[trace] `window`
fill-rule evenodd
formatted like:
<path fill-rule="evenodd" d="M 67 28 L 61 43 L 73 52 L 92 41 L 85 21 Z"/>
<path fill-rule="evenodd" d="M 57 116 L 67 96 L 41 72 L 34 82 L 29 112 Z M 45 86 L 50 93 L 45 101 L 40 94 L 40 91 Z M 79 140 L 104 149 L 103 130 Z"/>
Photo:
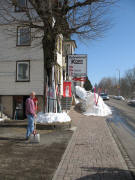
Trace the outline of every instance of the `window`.
<path fill-rule="evenodd" d="M 26 81 L 30 81 L 30 61 L 17 61 L 16 64 L 16 81 L 22 82 L 21 81 L 23 82 Z"/>
<path fill-rule="evenodd" d="M 30 28 L 28 27 L 18 27 L 17 30 L 17 45 L 20 46 L 30 46 L 31 42 L 31 35 Z"/>
<path fill-rule="evenodd" d="M 27 1 L 28 0 L 16 0 L 15 3 L 15 11 L 18 12 L 22 12 L 26 11 Z"/>

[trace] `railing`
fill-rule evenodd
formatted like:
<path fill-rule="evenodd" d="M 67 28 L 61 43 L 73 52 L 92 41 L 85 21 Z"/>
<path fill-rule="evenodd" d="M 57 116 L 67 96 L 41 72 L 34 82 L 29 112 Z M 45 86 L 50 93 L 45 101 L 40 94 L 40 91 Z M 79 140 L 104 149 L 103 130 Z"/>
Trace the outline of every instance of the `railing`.
<path fill-rule="evenodd" d="M 69 111 L 72 105 L 72 97 L 62 97 L 61 102 L 61 106 L 62 110 L 66 110 L 67 113 L 68 109 Z"/>
<path fill-rule="evenodd" d="M 48 97 L 47 100 L 47 112 L 55 112 L 53 113 L 61 112 L 61 106 L 60 101 L 57 97 L 57 99 Z"/>

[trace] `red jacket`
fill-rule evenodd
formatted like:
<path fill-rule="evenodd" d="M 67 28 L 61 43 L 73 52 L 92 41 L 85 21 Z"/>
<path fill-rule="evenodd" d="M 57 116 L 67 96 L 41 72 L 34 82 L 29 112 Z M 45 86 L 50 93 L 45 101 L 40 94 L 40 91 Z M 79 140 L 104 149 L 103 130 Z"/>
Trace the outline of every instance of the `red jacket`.
<path fill-rule="evenodd" d="M 35 112 L 37 112 L 38 108 L 38 99 L 36 97 L 33 99 L 35 108 Z"/>

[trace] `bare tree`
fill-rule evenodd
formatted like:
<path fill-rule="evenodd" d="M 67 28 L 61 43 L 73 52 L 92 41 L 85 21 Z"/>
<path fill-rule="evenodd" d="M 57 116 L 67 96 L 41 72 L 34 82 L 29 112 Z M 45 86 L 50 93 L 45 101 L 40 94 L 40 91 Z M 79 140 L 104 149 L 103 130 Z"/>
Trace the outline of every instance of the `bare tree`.
<path fill-rule="evenodd" d="M 103 92 L 107 92 L 107 93 L 112 95 L 113 94 L 117 94 L 117 90 L 118 92 L 117 87 L 117 80 L 115 78 L 106 77 L 102 78 L 98 85 L 99 89 L 100 87 Z"/>
<path fill-rule="evenodd" d="M 117 0 L 27 0 L 27 6 L 22 5 L 19 7 L 19 0 L 0 0 L 0 24 L 9 24 L 20 23 L 18 24 L 29 26 L 30 28 L 34 28 L 42 32 L 42 43 L 44 55 L 44 86 L 47 81 L 47 76 L 49 77 L 51 67 L 56 61 L 56 43 L 58 35 L 61 34 L 68 39 L 72 34 L 76 34 L 80 37 L 92 39 L 102 36 L 109 26 L 107 21 L 109 13 L 108 12 L 108 8 Z M 18 14 L 14 12 L 14 6 L 20 8 L 24 11 Z M 44 88 L 44 98 L 46 93 L 46 88 Z"/>
<path fill-rule="evenodd" d="M 120 85 L 121 95 L 127 98 L 131 97 L 129 98 L 135 97 L 135 71 L 135 67 L 131 69 L 129 69 L 125 72 L 125 76 L 120 79 Z M 119 87 L 119 79 L 107 77 L 103 78 L 102 78 L 98 85 L 98 87 L 102 88 L 102 90 L 106 89 L 108 90 L 110 94 L 114 94 L 116 95 L 120 93 L 118 93 Z"/>
<path fill-rule="evenodd" d="M 127 83 L 128 91 L 129 96 L 133 96 L 132 95 L 135 91 L 135 67 L 131 69 L 130 68 L 127 72 L 126 70 L 125 77 L 125 79 Z"/>

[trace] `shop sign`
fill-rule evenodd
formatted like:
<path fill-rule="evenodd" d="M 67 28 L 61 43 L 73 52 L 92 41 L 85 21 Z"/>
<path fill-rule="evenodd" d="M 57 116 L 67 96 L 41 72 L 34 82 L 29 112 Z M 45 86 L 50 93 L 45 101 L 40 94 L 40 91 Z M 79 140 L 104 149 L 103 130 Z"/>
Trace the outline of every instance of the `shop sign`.
<path fill-rule="evenodd" d="M 79 55 L 68 55 L 68 75 L 72 77 L 86 77 L 87 75 L 87 55 L 81 55 L 77 54 Z"/>

